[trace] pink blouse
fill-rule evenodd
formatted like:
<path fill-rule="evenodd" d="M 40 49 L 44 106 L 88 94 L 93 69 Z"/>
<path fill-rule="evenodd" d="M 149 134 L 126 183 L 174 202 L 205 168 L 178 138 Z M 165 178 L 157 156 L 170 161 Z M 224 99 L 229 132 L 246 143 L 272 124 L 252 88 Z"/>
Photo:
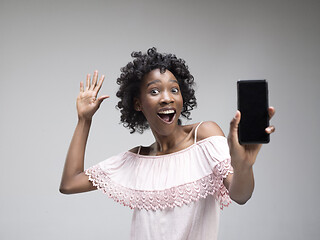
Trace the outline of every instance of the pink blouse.
<path fill-rule="evenodd" d="M 219 214 L 219 209 L 229 205 L 231 201 L 228 192 L 223 183 L 223 179 L 232 171 L 228 146 L 226 138 L 222 136 L 212 136 L 197 142 L 185 149 L 174 153 L 158 156 L 149 156 L 141 155 L 130 152 L 124 152 L 110 158 L 90 168 L 85 171 L 94 185 L 116 201 L 134 210 L 131 231 L 131 239 L 143 240 L 148 239 L 156 240 L 167 239 L 181 240 L 186 239 L 216 239 L 218 234 Z"/>

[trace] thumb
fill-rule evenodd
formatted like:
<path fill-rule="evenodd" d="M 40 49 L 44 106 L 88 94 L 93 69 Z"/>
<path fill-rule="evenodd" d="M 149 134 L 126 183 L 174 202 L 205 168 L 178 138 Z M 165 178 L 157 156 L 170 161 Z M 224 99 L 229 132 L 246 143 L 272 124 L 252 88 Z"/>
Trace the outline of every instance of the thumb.
<path fill-rule="evenodd" d="M 231 120 L 230 125 L 229 136 L 229 140 L 231 144 L 238 143 L 238 126 L 241 118 L 241 114 L 239 110 L 238 109 L 233 119 Z"/>
<path fill-rule="evenodd" d="M 104 96 L 100 96 L 97 100 L 98 107 L 99 106 L 100 106 L 101 103 L 106 99 L 110 97 L 111 96 L 105 95 Z"/>

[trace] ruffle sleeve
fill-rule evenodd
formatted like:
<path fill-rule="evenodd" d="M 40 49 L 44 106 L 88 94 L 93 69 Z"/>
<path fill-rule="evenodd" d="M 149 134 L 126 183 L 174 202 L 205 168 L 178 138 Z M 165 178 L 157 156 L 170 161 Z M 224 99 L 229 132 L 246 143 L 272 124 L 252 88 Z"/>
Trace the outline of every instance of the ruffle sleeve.
<path fill-rule="evenodd" d="M 223 183 L 223 179 L 232 171 L 230 160 L 229 150 L 226 138 L 221 136 L 212 136 L 198 142 L 183 150 L 170 154 L 159 156 L 148 156 L 140 155 L 130 152 L 124 152 L 107 159 L 92 167 L 85 171 L 93 185 L 118 202 L 133 209 L 136 208 L 156 211 L 160 209 L 171 208 L 196 201 L 209 195 L 214 195 L 216 199 L 220 202 L 220 207 L 228 206 L 231 201 L 228 192 Z"/>

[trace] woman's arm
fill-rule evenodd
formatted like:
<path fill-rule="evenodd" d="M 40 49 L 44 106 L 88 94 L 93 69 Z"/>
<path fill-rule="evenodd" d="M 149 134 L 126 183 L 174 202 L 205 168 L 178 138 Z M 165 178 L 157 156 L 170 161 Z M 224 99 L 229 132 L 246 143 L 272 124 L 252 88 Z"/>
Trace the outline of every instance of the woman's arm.
<path fill-rule="evenodd" d="M 98 83 L 98 71 L 95 71 L 91 83 L 90 74 L 87 75 L 86 86 L 84 90 L 84 84 L 80 82 L 80 92 L 77 98 L 78 123 L 75 130 L 73 137 L 70 144 L 65 163 L 60 186 L 60 192 L 66 194 L 85 192 L 96 189 L 89 180 L 88 176 L 85 175 L 84 170 L 84 158 L 86 145 L 93 116 L 98 109 L 103 100 L 110 96 L 102 96 L 97 99 L 96 98 L 104 80 L 103 74 Z"/>
<path fill-rule="evenodd" d="M 244 204 L 250 199 L 254 189 L 254 185 L 253 164 L 255 163 L 257 155 L 263 144 L 256 144 L 240 145 L 238 141 L 238 126 L 241 116 L 241 112 L 237 111 L 236 115 L 230 124 L 230 131 L 228 137 L 228 142 L 230 150 L 231 159 L 231 163 L 233 167 L 234 173 L 228 175 L 224 182 L 225 185 L 229 191 L 231 199 L 240 204 Z M 265 131 L 270 134 L 275 131 L 274 126 L 269 126 Z M 269 107 L 269 115 L 271 119 L 275 112 L 273 107 Z"/>

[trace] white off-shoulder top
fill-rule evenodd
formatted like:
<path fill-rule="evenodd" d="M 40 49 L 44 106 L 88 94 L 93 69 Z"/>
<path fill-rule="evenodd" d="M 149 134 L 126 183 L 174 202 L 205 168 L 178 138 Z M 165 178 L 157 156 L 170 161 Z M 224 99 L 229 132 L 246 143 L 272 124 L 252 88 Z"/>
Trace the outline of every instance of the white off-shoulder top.
<path fill-rule="evenodd" d="M 232 171 L 228 146 L 226 138 L 222 136 L 212 136 L 196 142 L 187 148 L 174 153 L 158 156 L 146 156 L 127 151 L 107 159 L 85 171 L 94 185 L 116 201 L 134 210 L 131 229 L 131 239 L 145 240 L 183 240 L 187 239 L 194 240 L 217 239 L 220 210 L 231 202 L 228 192 L 223 183 L 223 179 Z"/>

